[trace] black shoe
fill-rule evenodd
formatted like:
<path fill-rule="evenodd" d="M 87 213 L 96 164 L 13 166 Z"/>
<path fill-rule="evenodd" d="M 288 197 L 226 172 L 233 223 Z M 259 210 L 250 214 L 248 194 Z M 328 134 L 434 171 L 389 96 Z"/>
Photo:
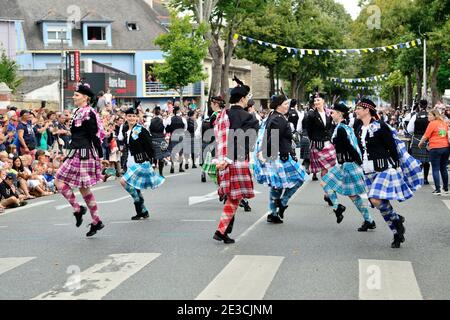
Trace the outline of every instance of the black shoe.
<path fill-rule="evenodd" d="M 238 205 L 241 207 L 243 207 L 245 212 L 251 212 L 251 206 L 250 208 L 249 204 L 247 200 L 241 200 L 240 204 Z"/>
<path fill-rule="evenodd" d="M 83 219 L 83 215 L 85 215 L 87 211 L 87 208 L 83 206 L 80 206 L 80 211 L 78 212 L 73 213 L 76 219 L 76 227 L 80 227 L 82 225 Z"/>
<path fill-rule="evenodd" d="M 218 241 L 222 241 L 226 244 L 230 244 L 235 243 L 235 240 L 230 238 L 229 238 L 227 234 L 223 235 L 218 231 L 217 230 L 212 238 Z"/>
<path fill-rule="evenodd" d="M 141 219 L 148 219 L 149 217 L 149 213 L 142 213 L 144 214 L 139 214 L 131 218 L 133 221 L 137 221 Z"/>
<path fill-rule="evenodd" d="M 314 174 L 312 180 L 313 181 L 318 181 L 318 178 L 316 174 Z"/>
<path fill-rule="evenodd" d="M 328 203 L 329 206 L 333 206 L 333 203 L 330 198 L 326 195 L 324 195 L 324 201 Z"/>
<path fill-rule="evenodd" d="M 367 222 L 369 221 L 364 221 L 364 222 L 361 227 L 356 230 L 359 232 L 365 232 L 370 229 L 372 230 L 376 228 L 376 225 L 374 220 L 372 223 Z"/>
<path fill-rule="evenodd" d="M 278 215 L 274 216 L 275 215 L 269 215 L 267 218 L 267 222 L 273 223 L 276 224 L 282 224 L 283 222 Z"/>
<path fill-rule="evenodd" d="M 206 175 L 203 173 L 202 172 L 201 181 L 202 183 L 206 183 Z"/>
<path fill-rule="evenodd" d="M 189 164 L 185 164 L 185 169 L 188 170 L 189 168 Z"/>
<path fill-rule="evenodd" d="M 397 234 L 395 234 L 394 237 L 394 239 L 392 243 L 391 244 L 391 248 L 400 248 L 402 242 L 404 242 L 404 237 L 402 241 L 402 238 Z"/>
<path fill-rule="evenodd" d="M 344 217 L 342 214 L 344 211 L 345 213 L 346 207 L 340 204 L 339 204 L 337 209 L 332 211 L 336 212 L 335 213 L 337 218 L 337 222 L 339 225 L 342 221 Z"/>
<path fill-rule="evenodd" d="M 180 168 L 179 173 L 184 173 L 186 171 L 182 169 L 184 168 Z"/>
<path fill-rule="evenodd" d="M 91 223 L 90 226 L 90 231 L 85 235 L 88 237 L 90 237 L 96 234 L 97 232 L 98 231 L 104 228 L 104 224 L 100 221 L 96 224 L 98 225 L 95 225 Z"/>
<path fill-rule="evenodd" d="M 403 224 L 405 222 L 405 218 L 403 216 L 399 215 L 400 219 L 399 220 L 395 220 L 393 223 L 396 228 L 398 237 L 401 242 L 404 242 L 405 240 L 404 233 L 405 235 L 406 230 Z"/>
<path fill-rule="evenodd" d="M 171 166 L 170 172 L 172 175 L 175 171 L 173 167 L 172 168 Z"/>
<path fill-rule="evenodd" d="M 192 169 L 197 169 L 197 166 L 194 164 L 193 163 Z"/>
<path fill-rule="evenodd" d="M 429 185 L 429 181 L 428 180 L 424 180 L 424 185 Z"/>
<path fill-rule="evenodd" d="M 275 199 L 275 204 L 278 209 L 278 214 L 281 219 L 285 218 L 284 217 L 284 213 L 288 207 L 289 206 L 283 206 L 281 200 L 282 199 Z"/>

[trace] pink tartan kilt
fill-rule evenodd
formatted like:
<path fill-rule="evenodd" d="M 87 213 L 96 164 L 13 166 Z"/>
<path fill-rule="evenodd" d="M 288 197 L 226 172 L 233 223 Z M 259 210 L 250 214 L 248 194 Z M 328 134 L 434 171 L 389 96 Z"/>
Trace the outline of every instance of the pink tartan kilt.
<path fill-rule="evenodd" d="M 321 151 L 313 147 L 311 148 L 310 159 L 310 165 L 312 173 L 318 173 L 324 170 L 329 170 L 336 165 L 336 152 L 334 147 L 332 143 L 326 142 L 324 147 Z"/>
<path fill-rule="evenodd" d="M 234 163 L 229 165 L 225 170 L 218 171 L 218 182 L 219 186 L 218 193 L 220 197 L 225 195 L 229 198 L 233 200 L 238 200 L 243 198 L 250 199 L 255 197 L 253 183 L 251 174 L 248 162 L 243 162 L 235 161 Z"/>
<path fill-rule="evenodd" d="M 60 181 L 65 183 L 72 188 L 86 188 L 94 186 L 98 183 L 103 181 L 103 177 L 101 173 L 102 169 L 101 162 L 98 156 L 89 155 L 90 158 L 86 160 L 80 160 L 79 151 L 71 158 L 67 158 L 57 172 L 55 178 Z"/>

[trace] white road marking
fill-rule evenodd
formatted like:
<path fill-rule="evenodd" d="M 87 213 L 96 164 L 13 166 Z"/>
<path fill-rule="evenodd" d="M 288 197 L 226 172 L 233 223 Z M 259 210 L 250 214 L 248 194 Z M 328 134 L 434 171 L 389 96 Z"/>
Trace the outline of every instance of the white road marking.
<path fill-rule="evenodd" d="M 98 191 L 111 188 L 115 186 L 113 184 L 112 186 L 110 185 L 108 186 L 103 186 L 91 188 L 91 191 Z M 80 192 L 76 192 L 75 195 L 76 196 L 80 196 L 81 194 Z"/>
<path fill-rule="evenodd" d="M 369 260 L 359 259 L 359 300 L 423 300 L 414 272 L 411 262 L 407 261 Z"/>
<path fill-rule="evenodd" d="M 446 205 L 449 210 L 450 210 L 450 200 L 442 200 L 445 205 Z"/>
<path fill-rule="evenodd" d="M 122 283 L 135 274 L 151 262 L 160 256 L 160 253 L 132 253 L 128 254 L 117 254 L 111 255 L 103 262 L 95 265 L 87 269 L 76 276 L 71 277 L 63 287 L 57 287 L 48 292 L 42 294 L 32 299 L 35 300 L 100 300 L 110 292 L 116 288 Z"/>
<path fill-rule="evenodd" d="M 117 199 L 116 199 L 105 201 L 97 201 L 97 204 L 107 204 L 116 203 L 129 198 L 131 197 L 128 195 Z M 70 203 L 65 205 L 61 205 L 56 207 L 55 206 L 56 210 L 62 210 L 71 207 Z"/>
<path fill-rule="evenodd" d="M 110 224 L 129 224 L 136 223 L 136 221 L 113 221 L 115 222 L 110 222 Z"/>
<path fill-rule="evenodd" d="M 8 228 L 8 226 L 0 226 L 0 229 L 4 229 Z"/>
<path fill-rule="evenodd" d="M 190 173 L 182 173 L 178 174 L 172 174 L 167 176 L 163 176 L 166 178 L 170 178 L 177 177 L 181 176 L 190 175 Z"/>
<path fill-rule="evenodd" d="M 191 206 L 201 203 L 214 200 L 218 200 L 219 198 L 217 191 L 215 191 L 203 196 L 197 196 L 189 197 L 188 201 L 188 205 Z M 255 195 L 257 194 L 261 194 L 261 192 L 254 190 Z"/>
<path fill-rule="evenodd" d="M 25 206 L 17 208 L 11 209 L 6 209 L 4 213 L 0 214 L 0 217 L 9 214 L 18 212 L 32 208 L 41 206 L 46 205 L 50 203 L 56 202 L 56 200 L 45 200 L 47 201 L 42 201 L 34 203 L 28 204 Z"/>
<path fill-rule="evenodd" d="M 0 258 L 0 275 L 15 268 L 28 262 L 36 258 L 34 257 L 21 257 L 17 258 Z"/>
<path fill-rule="evenodd" d="M 282 262 L 285 257 L 267 256 L 259 256 L 237 255 L 232 260 L 198 296 L 195 300 L 262 300 Z"/>

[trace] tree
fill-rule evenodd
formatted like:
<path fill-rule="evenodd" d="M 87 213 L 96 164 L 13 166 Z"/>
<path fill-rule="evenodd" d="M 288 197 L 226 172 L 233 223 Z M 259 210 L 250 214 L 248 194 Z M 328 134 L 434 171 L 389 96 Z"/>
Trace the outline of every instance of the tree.
<path fill-rule="evenodd" d="M 168 33 L 159 35 L 154 41 L 156 45 L 160 46 L 164 54 L 165 62 L 161 64 L 157 64 L 154 70 L 157 78 L 165 85 L 167 89 L 175 89 L 180 95 L 180 101 L 183 101 L 183 89 L 188 85 L 205 79 L 207 76 L 203 71 L 203 61 L 207 54 L 208 43 L 202 38 L 206 27 L 203 23 L 196 27 L 192 26 L 189 15 L 179 19 L 173 11 L 171 14 L 171 25 Z"/>
<path fill-rule="evenodd" d="M 4 82 L 14 93 L 21 84 L 22 80 L 18 75 L 19 67 L 15 61 L 10 60 L 3 51 L 0 60 L 0 82 Z"/>

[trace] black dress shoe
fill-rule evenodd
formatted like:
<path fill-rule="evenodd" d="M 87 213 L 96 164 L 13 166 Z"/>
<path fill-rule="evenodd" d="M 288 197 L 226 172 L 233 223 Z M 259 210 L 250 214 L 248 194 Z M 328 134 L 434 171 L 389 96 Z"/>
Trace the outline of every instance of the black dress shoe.
<path fill-rule="evenodd" d="M 398 237 L 401 242 L 404 242 L 405 240 L 404 233 L 405 235 L 406 230 L 403 223 L 405 222 L 405 218 L 403 216 L 399 215 L 399 217 L 400 219 L 393 221 L 393 223 L 396 228 Z"/>
<path fill-rule="evenodd" d="M 148 219 L 149 217 L 149 213 L 145 213 L 143 214 L 139 214 L 131 218 L 133 221 L 137 221 L 143 219 Z"/>
<path fill-rule="evenodd" d="M 206 183 L 206 175 L 203 173 L 202 172 L 201 181 L 202 183 Z"/>
<path fill-rule="evenodd" d="M 339 204 L 337 209 L 332 211 L 336 212 L 335 213 L 337 218 L 337 222 L 339 225 L 342 221 L 344 217 L 342 214 L 344 211 L 345 213 L 346 207 L 340 204 Z"/>
<path fill-rule="evenodd" d="M 313 181 L 318 181 L 318 178 L 316 174 L 314 174 L 312 180 Z"/>
<path fill-rule="evenodd" d="M 269 215 L 267 219 L 268 222 L 275 224 L 282 224 L 283 222 L 278 215 L 274 216 L 275 215 Z"/>
<path fill-rule="evenodd" d="M 191 167 L 194 169 L 197 169 L 197 166 L 195 164 Z"/>
<path fill-rule="evenodd" d="M 185 164 L 185 169 L 188 170 L 189 168 L 189 164 Z"/>
<path fill-rule="evenodd" d="M 364 222 L 361 227 L 356 230 L 359 232 L 365 232 L 370 229 L 375 229 L 376 227 L 375 221 L 374 221 L 371 223 L 367 222 L 369 221 L 364 221 Z"/>
<path fill-rule="evenodd" d="M 80 227 L 82 225 L 83 219 L 83 215 L 85 215 L 87 211 L 87 208 L 83 206 L 80 206 L 80 211 L 78 212 L 73 213 L 76 219 L 76 227 Z"/>
<path fill-rule="evenodd" d="M 100 220 L 95 226 L 92 222 L 90 225 L 90 231 L 85 235 L 88 237 L 90 237 L 96 234 L 97 232 L 98 231 L 104 228 L 104 225 Z"/>
<path fill-rule="evenodd" d="M 429 181 L 428 180 L 424 180 L 424 185 L 429 185 Z"/>
<path fill-rule="evenodd" d="M 281 219 L 285 218 L 284 217 L 284 213 L 288 207 L 289 206 L 283 206 L 281 200 L 282 199 L 275 199 L 275 204 L 278 209 L 278 214 Z"/>
<path fill-rule="evenodd" d="M 324 195 L 324 201 L 328 203 L 329 206 L 333 206 L 333 203 L 330 198 L 326 195 Z"/>
<path fill-rule="evenodd" d="M 218 241 L 222 241 L 226 244 L 231 244 L 236 242 L 234 241 L 236 240 L 229 238 L 227 234 L 223 235 L 219 232 L 221 231 L 216 231 L 213 237 L 213 239 L 217 240 Z"/>
<path fill-rule="evenodd" d="M 394 237 L 394 239 L 392 243 L 391 244 L 391 248 L 400 248 L 402 242 L 403 242 L 404 242 L 404 238 L 403 237 L 403 241 L 402 241 L 401 237 L 397 234 L 395 234 Z"/>
<path fill-rule="evenodd" d="M 180 168 L 179 171 L 179 173 L 183 173 L 186 171 L 182 169 L 184 168 Z"/>
<path fill-rule="evenodd" d="M 244 199 L 242 199 L 239 205 L 241 207 L 243 207 L 245 212 L 251 212 L 251 207 L 249 205 L 248 201 Z"/>
<path fill-rule="evenodd" d="M 173 167 L 172 168 L 171 166 L 170 172 L 172 175 L 175 171 Z"/>

